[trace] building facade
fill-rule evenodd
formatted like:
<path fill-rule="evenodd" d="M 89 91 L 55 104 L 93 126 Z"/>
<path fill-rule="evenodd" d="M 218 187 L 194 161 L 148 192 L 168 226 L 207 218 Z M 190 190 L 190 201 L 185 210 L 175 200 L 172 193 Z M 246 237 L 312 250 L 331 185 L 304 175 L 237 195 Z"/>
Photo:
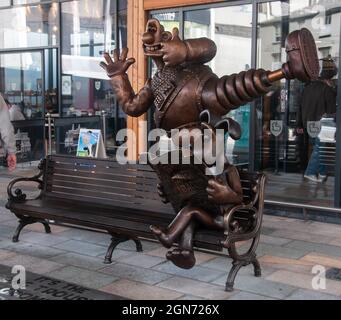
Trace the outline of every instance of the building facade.
<path fill-rule="evenodd" d="M 39 135 L 43 139 L 44 132 L 42 128 L 46 111 L 57 115 L 55 131 L 58 152 L 72 152 L 69 145 L 73 134 L 80 127 L 101 126 L 101 110 L 107 113 L 107 148 L 114 150 L 117 145 L 113 138 L 120 128 L 129 127 L 142 136 L 138 122 L 147 118 L 152 123 L 151 117 L 146 115 L 136 120 L 125 116 L 118 108 L 108 80 L 98 65 L 103 52 L 128 46 L 137 63 L 128 72 L 135 91 L 141 88 L 154 69 L 152 64 L 144 57 L 140 39 L 148 17 L 157 17 L 168 31 L 178 26 L 182 38 L 208 37 L 215 41 L 218 47 L 218 55 L 209 65 L 219 76 L 236 73 L 253 68 L 278 69 L 286 59 L 285 38 L 291 31 L 305 27 L 312 31 L 318 48 L 320 59 L 332 59 L 339 66 L 341 0 L 335 0 L 235 1 L 171 0 L 167 1 L 145 0 L 127 0 L 28 1 L 10 0 L 0 2 L 0 90 L 12 104 L 19 105 L 26 120 L 14 122 L 22 132 L 28 132 L 28 136 Z M 316 183 L 303 178 L 314 144 L 314 132 L 307 130 L 302 133 L 297 133 L 302 99 L 305 88 L 301 82 L 282 80 L 265 96 L 230 113 L 243 127 L 243 136 L 237 143 L 228 138 L 227 145 L 228 158 L 235 164 L 266 172 L 268 176 L 267 199 L 267 208 L 301 214 L 322 219 L 337 219 L 341 212 L 341 132 L 335 129 L 341 126 L 341 109 L 337 107 L 337 115 L 329 115 L 323 124 L 314 124 L 324 132 L 320 134 L 319 156 L 320 162 L 327 170 L 328 178 L 324 183 Z M 337 74 L 332 80 L 336 96 L 339 79 Z M 37 157 L 41 152 L 31 137 L 31 149 L 37 148 Z M 341 103 L 340 93 L 336 98 Z M 140 150 L 145 147 L 141 141 Z"/>

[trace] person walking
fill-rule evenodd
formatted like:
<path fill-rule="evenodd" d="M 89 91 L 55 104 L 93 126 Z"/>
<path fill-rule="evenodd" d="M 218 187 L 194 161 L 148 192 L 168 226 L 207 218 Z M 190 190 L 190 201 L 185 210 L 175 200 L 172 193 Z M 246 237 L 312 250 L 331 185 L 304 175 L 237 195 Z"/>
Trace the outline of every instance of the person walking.
<path fill-rule="evenodd" d="M 10 171 L 14 171 L 16 167 L 17 162 L 16 153 L 16 147 L 14 129 L 11 123 L 9 111 L 7 105 L 4 100 L 0 93 L 0 156 L 7 156 L 7 164 Z"/>
<path fill-rule="evenodd" d="M 319 80 L 311 82 L 305 87 L 302 98 L 301 109 L 298 116 L 298 123 L 299 123 L 297 131 L 300 134 L 304 133 L 304 128 L 311 136 L 311 128 L 308 128 L 309 122 L 311 127 L 315 125 L 317 131 L 320 126 L 313 123 L 320 122 L 323 117 L 335 117 L 336 111 L 336 90 L 333 86 L 331 79 L 337 74 L 337 68 L 333 60 L 329 58 L 323 60 L 323 65 Z M 319 136 L 312 138 L 313 150 L 307 167 L 304 176 L 306 180 L 314 182 L 323 182 L 327 180 L 327 168 L 320 160 L 320 148 L 321 142 Z"/>

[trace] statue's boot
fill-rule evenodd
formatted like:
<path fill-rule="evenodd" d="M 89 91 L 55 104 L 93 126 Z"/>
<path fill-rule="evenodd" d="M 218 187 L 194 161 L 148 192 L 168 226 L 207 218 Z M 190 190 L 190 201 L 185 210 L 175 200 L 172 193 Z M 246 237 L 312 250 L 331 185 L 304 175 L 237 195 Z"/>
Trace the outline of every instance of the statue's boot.
<path fill-rule="evenodd" d="M 179 268 L 186 269 L 190 269 L 194 267 L 196 263 L 196 261 L 193 249 L 193 241 L 196 225 L 195 221 L 191 221 L 187 227 L 182 234 L 179 243 L 179 248 L 174 249 L 174 250 L 167 253 L 166 258 Z"/>

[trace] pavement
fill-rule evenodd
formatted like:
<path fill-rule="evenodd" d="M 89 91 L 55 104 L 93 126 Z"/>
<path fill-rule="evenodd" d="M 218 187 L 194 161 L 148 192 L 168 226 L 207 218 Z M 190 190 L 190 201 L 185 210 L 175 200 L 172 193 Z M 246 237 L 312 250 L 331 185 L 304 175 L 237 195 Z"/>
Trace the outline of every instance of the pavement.
<path fill-rule="evenodd" d="M 21 168 L 12 175 L 0 168 L 0 265 L 11 267 L 18 265 L 24 266 L 27 271 L 75 284 L 88 288 L 130 299 L 145 300 L 263 300 L 341 300 L 341 225 L 271 216 L 265 215 L 260 245 L 257 252 L 263 271 L 262 278 L 254 278 L 251 266 L 242 269 L 237 277 L 234 292 L 228 293 L 224 291 L 226 278 L 232 262 L 225 254 L 220 255 L 210 252 L 196 252 L 197 264 L 192 270 L 182 270 L 175 267 L 165 259 L 166 250 L 156 242 L 142 241 L 144 253 L 136 253 L 133 241 L 120 244 L 113 254 L 113 265 L 103 265 L 103 259 L 110 241 L 110 236 L 102 233 L 56 225 L 52 225 L 52 235 L 46 235 L 42 225 L 37 224 L 26 227 L 21 235 L 20 242 L 15 244 L 10 241 L 17 224 L 17 218 L 5 208 L 7 183 L 15 176 L 30 176 L 33 170 L 26 168 Z M 247 244 L 241 243 L 239 250 L 247 249 Z"/>

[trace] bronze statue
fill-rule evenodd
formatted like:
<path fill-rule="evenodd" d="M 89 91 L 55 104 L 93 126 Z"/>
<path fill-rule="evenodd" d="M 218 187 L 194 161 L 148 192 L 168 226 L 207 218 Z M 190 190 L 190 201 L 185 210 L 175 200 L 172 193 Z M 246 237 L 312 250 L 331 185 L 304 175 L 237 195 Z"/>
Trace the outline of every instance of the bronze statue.
<path fill-rule="evenodd" d="M 214 170 L 212 165 L 205 163 L 195 165 L 193 148 L 189 148 L 191 161 L 186 164 L 165 164 L 161 161 L 156 165 L 151 165 L 158 175 L 161 182 L 158 186 L 159 194 L 164 203 L 171 203 L 174 209 L 178 214 L 169 227 L 164 230 L 157 226 L 151 226 L 151 230 L 157 238 L 166 248 L 170 248 L 177 242 L 179 247 L 167 253 L 166 257 L 177 266 L 186 269 L 192 268 L 196 262 L 193 250 L 194 232 L 199 226 L 224 231 L 224 217 L 228 211 L 243 202 L 243 191 L 237 167 L 231 166 L 223 153 L 224 166 L 221 174 L 207 175 L 205 169 L 210 168 Z M 202 152 L 215 152 L 216 148 L 216 131 L 221 128 L 225 133 L 230 132 L 231 119 L 220 119 L 212 117 L 207 109 L 200 116 L 200 129 L 193 136 L 192 144 L 195 145 L 197 139 L 202 139 L 206 136 Z M 241 133 L 237 128 L 233 131 L 239 138 Z M 220 152 L 224 152 L 224 148 L 220 148 Z M 170 156 L 166 153 L 165 157 Z"/>
<path fill-rule="evenodd" d="M 286 47 L 289 59 L 280 70 L 272 72 L 261 69 L 252 69 L 220 78 L 205 64 L 215 57 L 217 49 L 214 42 L 206 38 L 184 40 L 180 40 L 178 28 L 174 28 L 172 33 L 166 31 L 157 19 L 152 19 L 147 22 L 146 31 L 143 35 L 142 39 L 145 56 L 152 58 L 157 67 L 157 72 L 136 95 L 126 73 L 129 67 L 136 62 L 133 58 L 127 59 L 128 49 L 124 47 L 120 57 L 117 50 L 114 51 L 114 61 L 107 52 L 104 56 L 106 63 L 102 62 L 101 66 L 106 70 L 111 82 L 118 101 L 124 112 L 130 116 L 137 117 L 148 111 L 155 104 L 155 122 L 157 127 L 169 131 L 176 128 L 199 128 L 208 127 L 212 130 L 216 129 L 217 122 L 209 119 L 220 119 L 231 111 L 265 94 L 270 90 L 272 83 L 283 78 L 290 79 L 296 78 L 305 82 L 318 77 L 319 67 L 315 42 L 309 30 L 305 29 L 291 33 L 288 37 Z M 220 178 L 208 180 L 207 187 L 208 200 L 215 205 L 216 210 L 208 210 L 190 203 L 180 208 L 178 215 L 166 231 L 152 225 L 151 230 L 164 246 L 169 248 L 178 240 L 179 248 L 169 252 L 167 258 L 181 268 L 190 268 L 194 266 L 195 262 L 193 251 L 193 233 L 198 223 L 211 228 L 223 228 L 222 217 L 224 210 L 230 206 L 243 202 L 240 179 L 237 170 L 226 161 L 225 171 Z M 240 126 L 231 119 L 228 119 L 228 131 L 231 137 L 237 140 L 240 136 Z M 165 194 L 165 189 L 160 185 L 158 189 L 162 198 Z M 210 116 L 205 120 L 205 114 Z"/>

